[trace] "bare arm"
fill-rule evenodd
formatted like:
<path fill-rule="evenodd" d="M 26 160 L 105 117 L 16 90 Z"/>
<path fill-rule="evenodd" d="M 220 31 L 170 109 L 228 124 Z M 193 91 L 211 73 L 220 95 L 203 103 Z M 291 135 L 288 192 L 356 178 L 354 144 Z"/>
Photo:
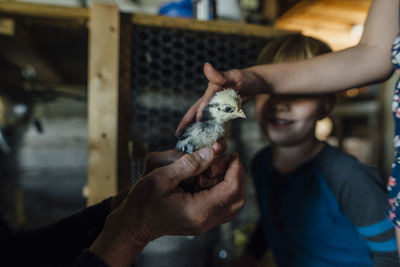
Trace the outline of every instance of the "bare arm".
<path fill-rule="evenodd" d="M 365 30 L 361 40 L 357 46 L 337 52 L 327 54 L 307 60 L 291 63 L 271 65 L 267 67 L 263 66 L 258 66 L 243 70 L 245 71 L 254 72 L 257 76 L 262 78 L 266 84 L 269 84 L 272 91 L 286 93 L 309 93 L 330 92 L 337 91 L 384 80 L 389 77 L 393 69 L 391 63 L 390 56 L 391 45 L 396 35 L 399 31 L 399 21 L 398 17 L 399 9 L 399 0 L 374 0 L 371 6 L 365 26 Z M 265 87 L 260 89 L 268 92 Z"/>
<path fill-rule="evenodd" d="M 274 92 L 283 93 L 322 93 L 339 91 L 384 80 L 390 76 L 393 70 L 390 58 L 391 45 L 396 35 L 399 31 L 399 0 L 373 0 L 365 25 L 365 29 L 361 41 L 357 46 L 337 52 L 326 54 L 307 60 L 290 63 L 263 65 L 256 66 L 240 70 L 231 70 L 224 72 L 217 71 L 209 64 L 204 65 L 204 72 L 209 81 L 208 87 L 204 95 L 190 108 L 178 127 L 177 133 L 187 124 L 195 118 L 200 119 L 202 111 L 216 91 L 224 87 L 236 89 L 247 100 L 257 94 Z"/>

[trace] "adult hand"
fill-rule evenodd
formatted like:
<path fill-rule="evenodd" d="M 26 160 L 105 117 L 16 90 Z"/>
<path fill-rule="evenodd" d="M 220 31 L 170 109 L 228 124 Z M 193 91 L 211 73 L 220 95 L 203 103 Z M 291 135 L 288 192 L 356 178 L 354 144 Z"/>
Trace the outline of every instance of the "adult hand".
<path fill-rule="evenodd" d="M 197 192 L 202 190 L 211 188 L 213 186 L 223 180 L 223 175 L 225 174 L 230 157 L 228 156 L 219 156 L 221 157 L 215 158 L 207 170 L 197 176 L 188 178 L 185 182 L 190 185 L 190 192 Z M 170 164 L 174 162 L 184 155 L 185 153 L 175 150 L 171 150 L 163 152 L 151 152 L 146 160 L 143 177 L 149 173 L 156 168 Z M 220 141 L 217 143 L 215 143 L 213 147 L 217 146 L 221 146 L 222 142 L 226 148 L 226 141 Z M 217 150 L 213 149 L 214 153 Z"/>
<path fill-rule="evenodd" d="M 206 172 L 195 177 L 194 177 L 197 191 L 209 188 L 221 181 L 221 176 L 225 173 L 228 159 L 228 157 L 219 157 L 221 158 L 216 158 Z M 172 163 L 182 157 L 185 153 L 175 150 L 169 150 L 162 152 L 151 152 L 146 159 L 144 170 L 142 176 L 146 175 L 155 169 Z M 127 187 L 120 192 L 112 198 L 111 203 L 111 211 L 117 208 L 123 201 L 129 193 L 130 187 Z M 225 139 L 222 138 L 212 145 L 212 147 L 216 155 L 223 154 L 227 148 L 227 144 Z"/>
<path fill-rule="evenodd" d="M 245 70 L 233 69 L 223 72 L 218 71 L 209 63 L 205 63 L 203 70 L 206 77 L 209 81 L 205 94 L 193 104 L 189 109 L 179 124 L 175 133 L 177 137 L 184 127 L 195 120 L 201 120 L 202 112 L 216 92 L 224 88 L 236 89 L 241 96 L 243 101 L 245 102 L 255 96 L 259 91 L 259 86 L 254 86 L 258 77 L 255 73 Z"/>
<path fill-rule="evenodd" d="M 143 177 L 155 169 L 159 167 L 167 165 L 172 163 L 182 157 L 186 153 L 176 150 L 170 150 L 162 152 L 151 152 L 148 156 L 145 163 L 144 171 L 142 175 Z M 225 139 L 221 138 L 216 142 L 212 146 L 213 151 L 217 155 L 221 154 L 225 152 L 227 148 L 227 144 Z M 211 164 L 210 168 L 218 168 Z"/>
<path fill-rule="evenodd" d="M 237 154 L 232 155 L 222 181 L 210 189 L 191 194 L 185 192 L 178 187 L 179 183 L 185 179 L 199 175 L 210 167 L 214 159 L 215 153 L 209 146 L 192 154 L 186 154 L 173 163 L 153 170 L 135 184 L 122 204 L 108 216 L 102 232 L 90 249 L 111 266 L 129 266 L 140 251 L 148 242 L 163 235 L 191 235 L 204 233 L 215 226 L 233 219 L 245 202 L 245 175 Z"/>

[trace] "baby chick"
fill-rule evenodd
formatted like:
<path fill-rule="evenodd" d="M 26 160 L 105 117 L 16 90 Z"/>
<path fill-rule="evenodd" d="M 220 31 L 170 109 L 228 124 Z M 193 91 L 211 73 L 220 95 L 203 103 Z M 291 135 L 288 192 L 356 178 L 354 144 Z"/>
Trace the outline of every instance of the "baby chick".
<path fill-rule="evenodd" d="M 241 107 L 241 99 L 235 90 L 229 89 L 224 89 L 224 90 L 217 92 L 203 111 L 201 121 L 193 124 L 189 125 L 179 137 L 175 149 L 188 153 L 192 153 L 204 147 L 209 146 L 216 142 L 219 139 L 225 135 L 225 123 L 236 118 L 244 118 L 246 117 Z"/>
<path fill-rule="evenodd" d="M 224 89 L 224 90 L 217 92 L 203 111 L 201 121 L 188 126 L 179 137 L 175 149 L 188 153 L 192 153 L 202 148 L 213 144 L 225 134 L 225 123 L 236 118 L 247 118 L 241 108 L 241 101 L 240 97 L 235 90 L 229 89 Z M 186 192 L 196 192 L 200 190 L 197 185 L 196 178 L 189 178 L 179 184 Z"/>
<path fill-rule="evenodd" d="M 224 90 L 217 92 L 208 104 L 204 109 L 202 114 L 201 121 L 192 124 L 187 127 L 179 137 L 175 147 L 175 149 L 188 153 L 191 153 L 202 148 L 213 144 L 225 134 L 225 123 L 236 118 L 246 118 L 246 116 L 241 108 L 241 101 L 240 97 L 235 90 L 225 89 Z"/>

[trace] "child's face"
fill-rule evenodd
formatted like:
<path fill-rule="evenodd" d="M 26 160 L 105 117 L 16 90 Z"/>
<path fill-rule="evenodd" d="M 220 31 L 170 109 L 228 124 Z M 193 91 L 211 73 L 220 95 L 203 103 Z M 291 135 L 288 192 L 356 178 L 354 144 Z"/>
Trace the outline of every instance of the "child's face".
<path fill-rule="evenodd" d="M 317 96 L 304 96 L 274 95 L 270 96 L 264 95 L 259 95 L 256 99 L 256 116 L 262 130 L 267 136 L 272 144 L 284 146 L 290 146 L 299 144 L 307 140 L 314 138 L 314 134 L 316 122 L 324 116 L 321 98 Z"/>

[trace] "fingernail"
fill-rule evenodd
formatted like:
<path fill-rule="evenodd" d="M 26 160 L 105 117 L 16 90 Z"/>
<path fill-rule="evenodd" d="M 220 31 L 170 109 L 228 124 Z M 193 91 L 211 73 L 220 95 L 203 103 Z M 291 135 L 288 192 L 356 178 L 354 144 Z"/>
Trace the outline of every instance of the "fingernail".
<path fill-rule="evenodd" d="M 220 149 L 220 144 L 218 143 L 214 143 L 212 146 L 212 147 L 214 150 L 215 151 L 219 151 Z"/>
<path fill-rule="evenodd" d="M 199 154 L 203 161 L 204 160 L 208 160 L 212 158 L 213 154 L 213 150 L 210 147 L 206 147 L 198 151 Z"/>

